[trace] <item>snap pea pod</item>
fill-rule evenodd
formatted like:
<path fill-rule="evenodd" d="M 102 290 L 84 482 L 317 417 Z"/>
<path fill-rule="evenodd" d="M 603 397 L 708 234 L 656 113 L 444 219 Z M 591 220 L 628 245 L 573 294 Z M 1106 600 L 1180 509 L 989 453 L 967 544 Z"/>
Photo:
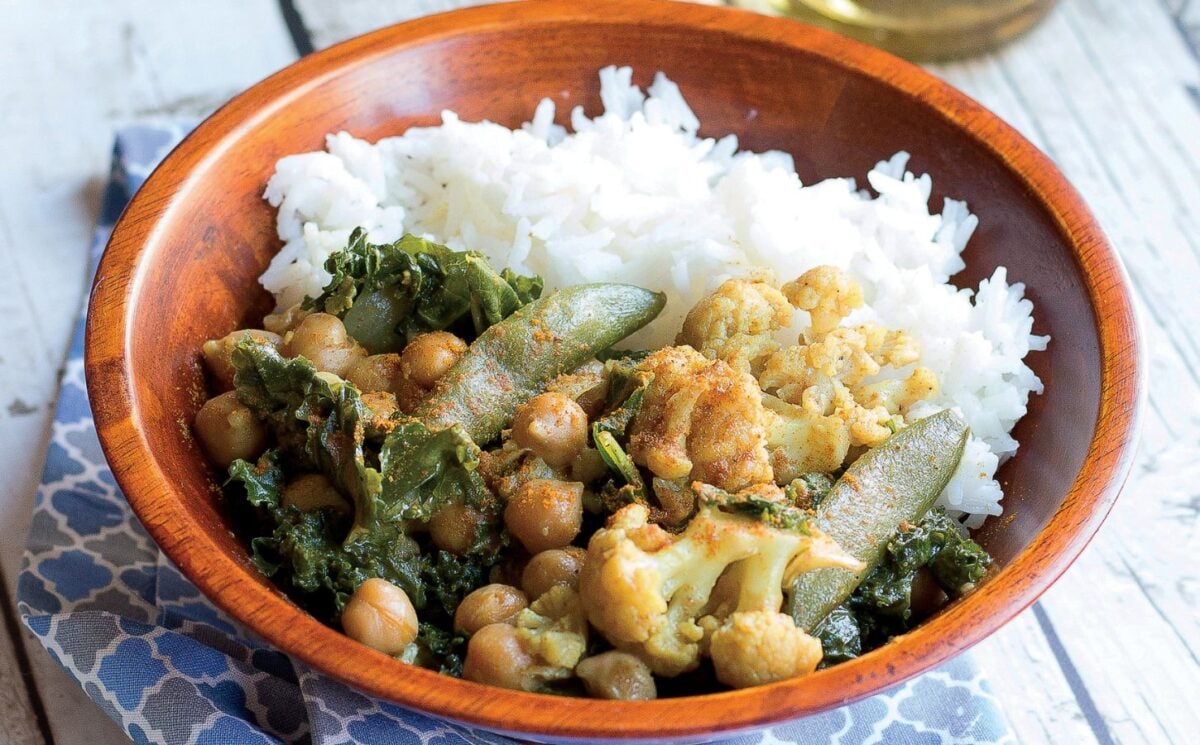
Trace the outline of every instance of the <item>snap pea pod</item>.
<path fill-rule="evenodd" d="M 948 410 L 917 421 L 862 456 L 850 466 L 821 503 L 814 525 L 838 542 L 840 546 L 867 566 L 861 573 L 832 568 L 818 569 L 800 574 L 793 584 L 789 599 L 791 614 L 797 625 L 810 631 L 832 610 L 847 599 L 862 580 L 880 561 L 887 541 L 904 521 L 915 523 L 929 510 L 946 485 L 961 459 L 969 429 L 960 417 Z"/>
<path fill-rule="evenodd" d="M 459 422 L 477 445 L 483 445 L 495 439 L 511 420 L 518 405 L 541 392 L 554 377 L 573 368 L 646 325 L 657 316 L 665 304 L 665 295 L 631 285 L 603 283 L 571 286 L 534 301 L 484 331 L 439 382 L 438 386 L 414 413 L 433 430 Z"/>

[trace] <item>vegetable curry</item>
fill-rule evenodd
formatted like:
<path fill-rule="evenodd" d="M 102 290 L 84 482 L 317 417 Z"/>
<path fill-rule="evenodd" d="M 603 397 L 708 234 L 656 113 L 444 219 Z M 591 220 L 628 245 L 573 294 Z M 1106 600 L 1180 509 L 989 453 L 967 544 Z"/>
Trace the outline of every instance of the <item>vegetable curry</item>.
<path fill-rule="evenodd" d="M 820 266 L 781 286 L 767 274 L 726 281 L 688 312 L 674 347 L 619 351 L 615 345 L 657 317 L 664 296 L 629 284 L 576 285 L 545 294 L 540 278 L 494 271 L 480 253 L 456 251 L 412 236 L 375 246 L 358 230 L 324 267 L 333 277 L 320 295 L 266 317 L 262 329 L 238 330 L 202 349 L 216 393 L 195 416 L 195 435 L 226 479 L 257 567 L 310 612 L 385 655 L 482 683 L 530 691 L 618 699 L 645 699 L 669 692 L 758 685 L 805 674 L 867 652 L 974 588 L 988 570 L 990 557 L 933 504 L 962 455 L 968 427 L 950 410 L 919 419 L 908 410 L 935 393 L 938 380 L 921 365 L 918 346 L 901 331 L 844 321 L 864 300 L 856 283 L 836 267 Z M 780 343 L 798 310 L 809 318 L 795 345 Z"/>

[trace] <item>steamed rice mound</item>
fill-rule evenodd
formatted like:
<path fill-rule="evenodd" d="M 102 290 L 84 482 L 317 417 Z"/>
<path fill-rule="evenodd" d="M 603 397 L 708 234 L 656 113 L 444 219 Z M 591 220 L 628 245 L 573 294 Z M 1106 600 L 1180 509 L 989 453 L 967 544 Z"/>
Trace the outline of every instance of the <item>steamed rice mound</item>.
<path fill-rule="evenodd" d="M 942 385 L 937 397 L 916 407 L 916 417 L 955 407 L 973 430 L 964 457 L 938 503 L 970 528 L 1001 512 L 1002 491 L 993 474 L 1018 447 L 1010 432 L 1026 411 L 1029 394 L 1042 392 L 1042 383 L 1023 361 L 1028 352 L 1045 349 L 1049 338 L 1031 334 L 1033 305 L 1001 266 L 973 292 L 948 282 L 964 265 L 961 254 L 978 222 L 963 202 L 947 199 L 940 213 L 930 213 L 931 177 L 906 171 L 908 153 L 898 153 L 866 174 L 872 192 L 859 190 L 853 178 L 835 178 L 804 186 L 786 152 L 739 152 L 736 137 L 700 138 L 699 122 L 674 84 L 660 73 L 645 92 L 631 84 L 631 69 L 610 67 L 599 72 L 604 113 L 589 119 L 579 107 L 570 114 L 571 132 L 554 123 L 555 105 L 549 98 L 539 104 L 531 121 L 514 130 L 490 122 L 466 123 L 447 110 L 439 127 L 415 128 L 372 144 L 342 132 L 326 137 L 326 150 L 282 158 L 264 194 L 278 211 L 277 228 L 284 245 L 260 280 L 283 308 L 319 293 L 330 278 L 321 266 L 330 253 L 344 248 L 353 228 L 366 227 L 373 242 L 391 242 L 408 231 L 454 247 L 482 251 L 495 266 L 543 276 L 548 291 L 584 282 L 626 282 L 668 293 L 667 308 L 656 321 L 626 341 L 632 347 L 655 348 L 671 344 L 687 310 L 725 279 L 766 267 L 784 281 L 822 263 L 846 269 L 863 287 L 866 304 L 847 323 L 870 321 L 908 332 L 922 344 L 922 364 L 934 370 Z"/>

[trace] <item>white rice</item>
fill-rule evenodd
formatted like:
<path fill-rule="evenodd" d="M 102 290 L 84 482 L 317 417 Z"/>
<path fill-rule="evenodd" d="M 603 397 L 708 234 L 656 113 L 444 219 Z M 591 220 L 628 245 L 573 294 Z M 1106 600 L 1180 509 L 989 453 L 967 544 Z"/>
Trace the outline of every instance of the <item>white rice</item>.
<path fill-rule="evenodd" d="M 940 214 L 929 212 L 930 177 L 906 171 L 907 153 L 898 153 L 866 174 L 875 198 L 845 177 L 802 186 L 788 154 L 738 152 L 736 137 L 698 138 L 699 122 L 674 84 L 660 73 L 645 93 L 631 83 L 631 69 L 610 67 L 599 72 L 605 113 L 589 120 L 579 107 L 571 112 L 571 133 L 554 123 L 555 105 L 549 98 L 539 104 L 531 121 L 515 131 L 490 122 L 464 123 L 452 112 L 443 112 L 441 127 L 416 128 L 373 145 L 343 132 L 326 137 L 327 150 L 282 158 L 264 196 L 278 209 L 278 234 L 285 244 L 260 280 L 283 308 L 320 291 L 330 277 L 321 267 L 328 254 L 344 247 L 353 228 L 364 226 L 374 242 L 391 242 L 407 231 L 462 249 L 481 250 L 496 266 L 542 275 L 549 290 L 582 282 L 623 281 L 667 292 L 664 315 L 629 340 L 630 347 L 670 345 L 686 311 L 702 296 L 728 277 L 766 266 L 784 281 L 822 263 L 845 268 L 862 283 L 868 304 L 850 320 L 875 320 L 918 337 L 924 361 L 943 383 L 938 398 L 920 405 L 919 416 L 950 407 L 962 412 L 973 430 L 967 453 L 939 502 L 971 528 L 1000 513 L 1001 489 L 993 477 L 997 466 L 1018 448 L 1009 433 L 1025 411 L 1030 392 L 1041 392 L 1041 381 L 1022 361 L 1028 351 L 1045 349 L 1049 337 L 1031 335 L 1032 309 L 1021 283 L 1010 284 L 1002 267 L 974 293 L 948 283 L 964 266 L 960 255 L 978 222 L 962 202 L 947 199 Z"/>

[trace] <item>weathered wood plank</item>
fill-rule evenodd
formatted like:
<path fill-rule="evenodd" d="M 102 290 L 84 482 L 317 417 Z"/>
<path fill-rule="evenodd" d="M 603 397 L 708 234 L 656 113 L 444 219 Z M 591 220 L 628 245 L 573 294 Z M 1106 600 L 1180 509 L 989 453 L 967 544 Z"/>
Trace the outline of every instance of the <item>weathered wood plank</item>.
<path fill-rule="evenodd" d="M 1054 654 L 1032 611 L 1027 611 L 971 650 L 976 662 L 989 673 L 988 680 L 998 701 L 1002 702 L 1005 715 L 1013 728 L 1019 743 L 1067 742 L 1079 745 L 1090 745 L 1097 741 L 1062 670 L 1056 662 Z"/>
<path fill-rule="evenodd" d="M 1200 58 L 1200 4 L 1194 0 L 1166 0 L 1180 30 L 1195 55 Z M 1192 89 L 1196 96 L 1198 106 L 1200 106 L 1200 90 Z"/>
<path fill-rule="evenodd" d="M 474 5 L 485 4 L 491 0 L 409 0 L 403 3 L 398 3 L 387 0 L 343 0 L 337 3 L 330 3 L 319 0 L 296 0 L 295 5 L 302 16 L 306 27 L 310 33 L 315 47 L 319 49 L 384 26 L 427 15 Z"/>
<path fill-rule="evenodd" d="M 20 649 L 12 642 L 16 635 L 16 629 L 3 622 L 12 618 L 0 619 L 0 681 L 4 681 L 0 688 L 0 742 L 16 745 L 34 745 L 45 742 L 35 706 L 29 694 L 33 684 L 19 660 Z"/>
<path fill-rule="evenodd" d="M 166 5 L 123 0 L 96 5 L 46 0 L 7 14 L 0 28 L 0 69 L 20 73 L 1 76 L 5 104 L 0 109 L 0 125 L 7 135 L 0 143 L 0 266 L 9 287 L 0 297 L 0 441 L 0 521 L 11 540 L 0 541 L 0 565 L 4 578 L 3 602 L 10 603 L 30 515 L 44 457 L 59 368 L 85 291 L 86 257 L 116 126 L 143 117 L 193 117 L 207 112 L 233 94 L 290 61 L 295 56 L 273 0 L 218 0 L 214 2 Z M 27 650 L 56 742 L 95 745 L 127 741 L 119 732 L 32 640 Z M 0 640 L 0 658 L 13 653 L 6 633 Z M 0 741 L 33 742 L 26 736 L 7 738 L 0 724 Z M 6 690 L 15 680 L 2 668 Z M 9 716 L 7 700 L 0 704 L 0 715 Z M 48 37 L 65 43 L 46 44 Z"/>

